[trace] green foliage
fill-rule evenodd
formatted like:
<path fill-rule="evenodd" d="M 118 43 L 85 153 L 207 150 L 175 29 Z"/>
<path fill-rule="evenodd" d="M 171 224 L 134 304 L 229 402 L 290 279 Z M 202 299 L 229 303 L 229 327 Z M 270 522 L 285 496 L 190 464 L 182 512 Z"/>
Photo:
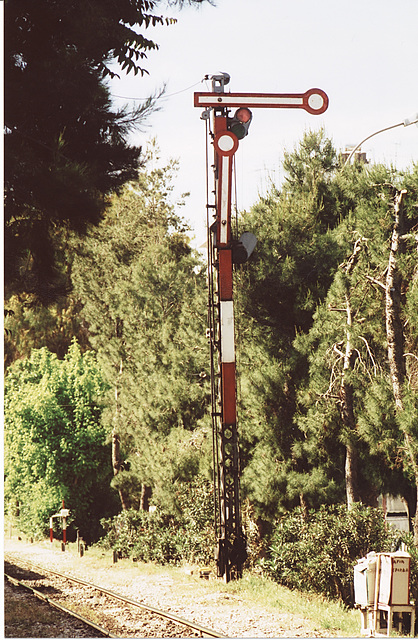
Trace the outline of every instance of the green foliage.
<path fill-rule="evenodd" d="M 299 504 L 299 492 L 295 484 L 304 472 L 311 472 L 304 459 L 295 455 L 295 446 L 306 438 L 294 419 L 298 404 L 297 389 L 307 377 L 308 367 L 306 357 L 295 346 L 296 338 L 310 330 L 317 305 L 323 300 L 332 281 L 334 273 L 344 254 L 339 240 L 333 231 L 349 206 L 343 200 L 341 187 L 334 180 L 336 153 L 323 131 L 306 133 L 296 150 L 286 155 L 285 167 L 288 176 L 281 192 L 274 188 L 249 211 L 244 213 L 240 222 L 241 228 L 256 233 L 258 243 L 251 260 L 239 270 L 236 277 L 239 362 L 242 389 L 240 414 L 244 417 L 240 442 L 244 452 L 243 489 L 256 508 L 258 517 L 271 520 L 275 514 Z M 335 498 L 335 486 L 329 497 Z"/>
<path fill-rule="evenodd" d="M 113 487 L 128 493 L 132 505 L 139 506 L 142 489 L 142 484 L 152 488 L 152 500 L 170 513 L 178 514 L 180 509 L 177 491 L 178 482 L 193 485 L 193 479 L 200 471 L 208 473 L 203 463 L 210 458 L 209 446 L 209 440 L 206 428 L 196 428 L 192 431 L 179 427 L 173 427 L 167 435 L 151 434 L 144 429 L 132 432 L 131 438 L 121 430 L 122 437 L 127 439 L 124 445 L 124 449 L 129 466 L 129 470 L 125 470 L 115 476 L 112 482 Z"/>
<path fill-rule="evenodd" d="M 65 289 L 59 269 L 59 242 L 56 236 L 69 228 L 84 232 L 90 223 L 95 224 L 101 219 L 109 194 L 134 177 L 138 166 L 140 148 L 129 145 L 128 136 L 155 107 L 156 97 L 152 97 L 136 108 L 113 109 L 106 76 L 116 75 L 117 68 L 136 74 L 145 72 L 143 62 L 149 52 L 157 49 L 158 45 L 144 35 L 145 30 L 172 21 L 154 13 L 161 0 L 124 0 L 113 2 L 70 0 L 9 0 L 5 5 L 5 75 L 5 241 L 5 279 L 8 292 L 33 294 L 45 304 Z M 190 5 L 201 0 L 189 0 Z"/>
<path fill-rule="evenodd" d="M 378 493 L 402 493 L 414 513 L 416 489 L 413 466 L 405 451 L 405 435 L 412 437 L 408 447 L 417 458 L 418 312 L 416 235 L 418 180 L 417 166 L 403 175 L 382 166 L 340 167 L 331 143 L 322 131 L 306 133 L 296 149 L 285 157 L 286 178 L 280 191 L 274 187 L 251 210 L 240 215 L 239 227 L 255 232 L 259 242 L 249 262 L 235 269 L 236 335 L 237 339 L 241 487 L 259 529 L 300 504 L 306 509 L 345 502 L 345 461 L 349 445 L 357 457 L 359 497 L 365 504 L 375 504 Z M 119 439 L 120 450 L 114 462 L 113 487 L 129 499 L 122 503 L 139 509 L 144 488 L 152 488 L 157 515 L 129 513 L 123 550 L 131 554 L 139 528 L 146 532 L 136 552 L 141 557 L 173 562 L 191 555 L 204 523 L 198 523 L 200 508 L 182 500 L 179 487 L 187 487 L 198 474 L 210 475 L 210 453 L 208 347 L 205 336 L 207 294 L 205 265 L 190 249 L 187 229 L 170 198 L 177 163 L 160 168 L 155 144 L 148 159 L 152 170 L 135 172 L 134 178 L 110 198 L 102 222 L 81 239 L 69 233 L 70 253 L 60 255 L 61 272 L 72 270 L 73 296 L 70 309 L 52 305 L 35 318 L 31 298 L 12 298 L 6 321 L 9 360 L 26 355 L 36 339 L 63 356 L 72 335 L 81 332 L 83 349 L 89 345 L 95 350 L 106 388 L 102 393 L 104 411 L 99 410 L 103 438 Z M 385 278 L 393 219 L 394 186 L 406 189 L 402 250 L 398 258 L 405 369 L 402 412 L 396 410 L 388 363 L 385 318 Z M 25 419 L 37 435 L 47 424 L 62 425 L 61 409 L 50 397 L 40 413 L 35 395 L 29 388 Z M 40 476 L 31 491 L 42 514 L 55 509 L 56 497 L 49 494 L 38 458 L 29 471 Z M 336 565 L 335 594 L 347 598 L 344 568 Z M 347 389 L 352 395 L 353 420 L 350 426 L 344 418 L 343 401 Z M 72 437 L 59 425 L 64 435 L 58 449 L 64 451 Z M 8 501 L 13 509 L 13 485 L 8 477 Z M 26 513 L 35 506 L 22 503 L 21 510 Z M 323 566 L 331 566 L 332 549 Z M 30 446 L 21 459 L 31 458 Z M 65 242 L 58 234 L 56 247 Z M 349 532 L 338 533 L 344 541 Z"/>
<path fill-rule="evenodd" d="M 332 462 L 337 447 L 354 446 L 357 459 L 357 496 L 367 504 L 373 504 L 379 492 L 400 493 L 413 505 L 410 465 L 405 453 L 403 433 L 408 431 L 406 425 L 414 423 L 414 399 L 417 389 L 414 379 L 415 357 L 412 351 L 408 364 L 411 368 L 410 389 L 405 391 L 408 409 L 400 414 L 396 412 L 388 364 L 385 307 L 385 273 L 389 258 L 388 248 L 393 226 L 393 188 L 389 184 L 395 180 L 391 171 L 379 166 L 352 177 L 352 188 L 361 189 L 356 195 L 352 214 L 335 228 L 335 236 L 345 252 L 345 259 L 337 269 L 326 297 L 313 316 L 314 323 L 308 334 L 298 336 L 294 344 L 309 360 L 309 379 L 299 389 L 299 414 L 295 418 L 306 435 L 303 452 L 314 468 L 319 464 L 318 452 L 326 444 L 325 457 Z M 409 284 L 416 268 L 416 258 L 408 249 L 401 257 L 399 275 L 404 283 L 406 295 L 403 299 L 413 298 L 413 287 Z M 353 419 L 350 429 L 344 421 L 342 397 L 348 388 L 352 396 Z M 409 219 L 407 226 L 418 220 L 413 214 L 414 190 L 411 186 L 410 198 L 407 208 Z M 405 322 L 405 337 L 414 345 L 414 338 Z M 337 471 L 342 464 L 338 459 Z M 351 355 L 347 361 L 347 348 Z M 333 435 L 327 442 L 326 435 Z"/>
<path fill-rule="evenodd" d="M 365 508 L 358 505 L 348 511 L 345 505 L 332 507 L 325 507 L 305 513 L 299 508 L 279 520 L 273 532 L 269 556 L 262 564 L 267 573 L 276 581 L 285 586 L 303 591 L 312 591 L 330 598 L 341 599 L 347 604 L 353 604 L 353 569 L 357 561 L 371 551 L 380 552 L 393 550 L 400 536 L 386 525 L 381 511 L 377 509 Z"/>
<path fill-rule="evenodd" d="M 186 226 L 176 214 L 170 198 L 177 163 L 159 168 L 155 144 L 150 152 L 155 168 L 150 172 L 141 171 L 119 196 L 115 196 L 103 223 L 91 230 L 83 242 L 75 242 L 72 278 L 75 293 L 83 306 L 81 313 L 88 327 L 90 343 L 96 351 L 109 391 L 104 419 L 109 433 L 117 434 L 120 439 L 122 461 L 127 461 L 130 468 L 127 472 L 116 465 L 114 485 L 132 506 L 140 506 L 142 484 L 151 487 L 160 502 L 166 502 L 171 509 L 173 482 L 191 477 L 198 471 L 206 438 L 205 416 L 209 399 L 208 376 L 208 348 L 205 335 L 207 298 L 204 266 L 189 248 Z"/>
<path fill-rule="evenodd" d="M 32 350 L 41 346 L 45 346 L 60 359 L 64 358 L 74 337 L 83 351 L 89 348 L 88 338 L 79 316 L 80 306 L 71 295 L 59 297 L 48 305 L 38 305 L 35 296 L 24 294 L 11 296 L 6 302 L 7 310 L 4 322 L 5 335 L 4 340 L 4 363 L 6 368 L 16 360 L 29 358 Z"/>
<path fill-rule="evenodd" d="M 71 513 L 71 521 L 88 541 L 99 535 L 99 518 L 114 510 L 115 502 L 109 484 L 111 472 L 109 447 L 106 443 L 106 433 L 101 423 L 102 403 L 106 387 L 102 380 L 94 355 L 91 351 L 82 354 L 77 343 L 73 342 L 64 360 L 60 360 L 45 348 L 34 350 L 27 360 L 19 361 L 10 367 L 5 379 L 5 505 L 11 516 L 19 504 L 19 525 L 23 531 L 36 535 L 45 534 L 49 529 L 49 518 L 60 509 L 63 498 Z"/>
<path fill-rule="evenodd" d="M 106 547 L 115 550 L 123 557 L 133 557 L 145 562 L 156 562 L 160 564 L 178 564 L 184 562 L 208 564 L 212 559 L 215 543 L 213 525 L 213 490 L 211 484 L 202 477 L 197 477 L 191 482 L 175 482 L 175 491 L 177 506 L 177 514 L 170 514 L 159 508 L 151 513 L 132 509 L 124 511 L 112 519 L 102 522 L 107 534 L 101 543 Z"/>
<path fill-rule="evenodd" d="M 255 508 L 257 517 L 268 521 L 299 504 L 308 507 L 343 502 L 347 484 L 346 461 L 349 450 L 356 498 L 372 506 L 380 492 L 403 493 L 413 513 L 415 490 L 410 461 L 405 453 L 405 432 L 416 442 L 416 406 L 418 371 L 416 319 L 416 230 L 417 168 L 403 175 L 383 166 L 339 167 L 335 150 L 322 131 L 306 133 L 294 151 L 286 154 L 284 164 L 286 175 L 281 191 L 273 187 L 268 195 L 241 216 L 242 230 L 252 230 L 259 240 L 251 260 L 236 273 L 240 398 L 240 442 L 243 453 L 242 489 Z M 404 411 L 396 412 L 388 364 L 385 307 L 385 277 L 394 218 L 394 187 L 408 189 L 405 201 L 404 247 L 398 258 L 407 385 L 403 391 Z"/>

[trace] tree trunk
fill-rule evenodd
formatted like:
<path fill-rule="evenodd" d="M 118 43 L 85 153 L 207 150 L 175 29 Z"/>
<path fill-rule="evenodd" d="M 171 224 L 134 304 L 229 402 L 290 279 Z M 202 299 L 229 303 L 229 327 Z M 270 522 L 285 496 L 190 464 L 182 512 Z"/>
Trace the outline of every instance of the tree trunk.
<path fill-rule="evenodd" d="M 404 338 L 401 314 L 401 291 L 402 279 L 398 267 L 398 256 L 402 249 L 403 203 L 406 190 L 396 192 L 394 202 L 394 222 L 386 281 L 386 299 L 385 303 L 387 343 L 389 368 L 396 411 L 398 414 L 404 410 L 403 391 L 406 375 L 404 351 Z M 418 498 L 418 464 L 413 440 L 409 433 L 403 432 L 407 453 L 413 470 Z M 417 507 L 414 520 L 414 544 L 418 547 L 418 507 Z"/>
<path fill-rule="evenodd" d="M 351 322 L 351 308 L 347 297 L 347 319 L 346 348 L 343 371 L 340 389 L 340 395 L 341 407 L 340 411 L 342 420 L 347 433 L 346 440 L 346 451 L 345 474 L 346 488 L 347 506 L 350 510 L 354 502 L 359 502 L 359 496 L 357 474 L 358 459 L 356 441 L 356 423 L 354 411 L 354 402 L 352 385 L 347 380 L 347 374 L 353 369 L 356 356 L 351 344 L 351 336 L 350 332 Z"/>
<path fill-rule="evenodd" d="M 347 319 L 346 326 L 346 343 L 342 375 L 340 389 L 340 412 L 342 421 L 347 433 L 346 438 L 346 451 L 345 474 L 347 505 L 349 510 L 354 503 L 359 501 L 358 478 L 358 460 L 356 440 L 356 423 L 354 409 L 354 399 L 353 388 L 351 384 L 347 379 L 348 374 L 352 371 L 356 358 L 356 352 L 353 347 L 352 342 L 352 314 L 349 285 L 347 281 L 345 295 L 346 315 Z M 344 268 L 348 277 L 350 276 L 354 267 L 358 260 L 361 249 L 361 238 L 355 242 L 352 254 Z"/>
<path fill-rule="evenodd" d="M 356 445 L 350 442 L 346 446 L 345 478 L 346 482 L 346 488 L 347 508 L 351 509 L 354 503 L 359 501 L 357 472 L 358 466 L 358 458 Z"/>
<path fill-rule="evenodd" d="M 120 418 L 119 401 L 118 387 L 116 384 L 115 391 L 115 426 L 112 432 L 112 465 L 114 477 L 118 475 L 122 466 L 122 461 L 120 451 L 120 436 L 118 432 L 119 416 Z M 126 510 L 130 508 L 131 504 L 127 491 L 126 493 L 120 485 L 118 491 L 121 502 L 122 509 Z M 123 362 L 121 359 L 119 369 L 119 375 L 121 375 L 123 371 Z"/>
<path fill-rule="evenodd" d="M 404 190 L 396 194 L 394 211 L 395 215 L 386 281 L 386 299 L 385 303 L 386 329 L 389 366 L 396 411 L 404 411 L 402 389 L 405 377 L 404 340 L 401 316 L 401 277 L 397 264 L 401 247 L 403 195 L 407 192 Z"/>
<path fill-rule="evenodd" d="M 303 493 L 301 492 L 299 495 L 301 510 L 302 508 L 303 517 L 306 519 L 308 515 L 308 505 L 305 499 L 305 497 Z"/>
<path fill-rule="evenodd" d="M 141 490 L 140 509 L 145 511 L 149 511 L 150 499 L 152 494 L 152 490 L 151 487 L 147 486 L 144 484 L 142 484 Z"/>
<path fill-rule="evenodd" d="M 112 435 L 112 461 L 113 475 L 117 476 L 120 471 L 122 462 L 120 454 L 120 437 L 114 428 Z M 125 510 L 129 509 L 131 505 L 127 492 L 123 491 L 122 487 L 118 487 L 118 491 L 121 502 L 122 509 Z"/>

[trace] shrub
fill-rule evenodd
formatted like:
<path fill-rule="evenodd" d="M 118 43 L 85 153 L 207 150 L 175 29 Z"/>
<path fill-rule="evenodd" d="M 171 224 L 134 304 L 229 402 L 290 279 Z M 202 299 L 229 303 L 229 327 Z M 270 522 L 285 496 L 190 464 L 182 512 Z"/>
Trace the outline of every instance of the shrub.
<path fill-rule="evenodd" d="M 28 535 L 38 537 L 49 534 L 49 518 L 61 508 L 63 498 L 70 511 L 74 536 L 76 527 L 88 543 L 97 540 L 102 533 L 99 523 L 100 518 L 116 513 L 116 495 L 109 485 L 112 475 L 111 452 L 101 420 L 104 396 L 107 389 L 94 353 L 90 350 L 84 353 L 74 339 L 63 361 L 46 348 L 32 350 L 30 357 L 17 361 L 8 369 L 5 381 L 4 472 L 4 505 L 9 516 L 15 518 L 15 526 Z M 19 502 L 19 517 L 15 511 Z"/>
<path fill-rule="evenodd" d="M 371 551 L 381 552 L 394 550 L 400 538 L 399 534 L 387 527 L 382 512 L 377 509 L 367 508 L 357 504 L 348 511 L 346 506 L 322 507 L 318 510 L 305 513 L 299 508 L 279 521 L 272 535 L 272 541 L 268 558 L 261 563 L 267 573 L 276 581 L 285 586 L 305 591 L 312 591 L 333 599 L 340 599 L 347 605 L 353 605 L 353 571 L 356 561 Z"/>
<path fill-rule="evenodd" d="M 214 530 L 212 523 L 213 511 L 212 505 L 213 495 L 211 484 L 199 477 L 189 483 L 177 483 L 176 492 L 180 511 L 178 515 L 167 514 L 158 509 L 152 513 L 131 509 L 122 512 L 112 519 L 102 521 L 106 534 L 101 544 L 118 552 L 121 557 L 133 557 L 145 562 L 156 562 L 160 564 L 179 564 L 183 561 L 207 564 L 212 560 L 215 543 Z"/>

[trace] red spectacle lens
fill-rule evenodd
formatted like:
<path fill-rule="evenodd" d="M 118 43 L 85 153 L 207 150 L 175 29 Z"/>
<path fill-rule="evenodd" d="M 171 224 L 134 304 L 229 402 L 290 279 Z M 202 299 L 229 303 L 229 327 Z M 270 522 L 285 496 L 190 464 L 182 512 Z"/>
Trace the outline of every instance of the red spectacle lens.
<path fill-rule="evenodd" d="M 234 117 L 243 123 L 246 123 L 250 121 L 252 117 L 252 115 L 251 111 L 247 108 L 240 108 L 235 112 Z"/>

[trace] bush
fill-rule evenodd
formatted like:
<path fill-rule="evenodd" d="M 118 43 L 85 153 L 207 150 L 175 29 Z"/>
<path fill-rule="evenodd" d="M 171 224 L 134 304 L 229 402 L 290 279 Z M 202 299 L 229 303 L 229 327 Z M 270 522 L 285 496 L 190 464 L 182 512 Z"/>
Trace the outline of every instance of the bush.
<path fill-rule="evenodd" d="M 312 591 L 334 599 L 341 599 L 346 605 L 353 605 L 353 573 L 356 562 L 370 551 L 381 552 L 395 550 L 401 534 L 387 527 L 382 512 L 377 509 L 367 508 L 357 504 L 348 511 L 346 506 L 323 507 L 316 511 L 310 511 L 307 515 L 299 508 L 279 521 L 272 535 L 272 542 L 267 560 L 262 560 L 262 566 L 273 579 L 282 585 L 304 591 Z"/>
<path fill-rule="evenodd" d="M 212 523 L 213 513 L 213 493 L 210 483 L 198 478 L 190 483 L 177 483 L 176 493 L 180 510 L 180 515 L 165 514 L 159 509 L 153 513 L 131 509 L 122 512 L 114 518 L 101 521 L 107 534 L 102 541 L 103 546 L 117 551 L 121 557 L 133 557 L 145 562 L 156 562 L 160 564 L 178 564 L 188 562 L 208 564 L 213 558 L 215 545 L 214 528 Z"/>
<path fill-rule="evenodd" d="M 30 357 L 16 362 L 8 369 L 5 381 L 4 472 L 4 505 L 9 517 L 14 514 L 16 526 L 24 533 L 37 537 L 49 534 L 49 518 L 61 508 L 63 499 L 70 512 L 74 530 L 78 528 L 83 538 L 89 543 L 97 540 L 102 533 L 99 523 L 101 518 L 117 513 L 116 493 L 109 487 L 112 476 L 111 453 L 105 428 L 102 423 L 103 399 L 107 389 L 94 353 L 90 350 L 84 353 L 74 339 L 63 361 L 46 348 L 32 350 Z M 15 514 L 18 502 L 20 515 Z"/>

